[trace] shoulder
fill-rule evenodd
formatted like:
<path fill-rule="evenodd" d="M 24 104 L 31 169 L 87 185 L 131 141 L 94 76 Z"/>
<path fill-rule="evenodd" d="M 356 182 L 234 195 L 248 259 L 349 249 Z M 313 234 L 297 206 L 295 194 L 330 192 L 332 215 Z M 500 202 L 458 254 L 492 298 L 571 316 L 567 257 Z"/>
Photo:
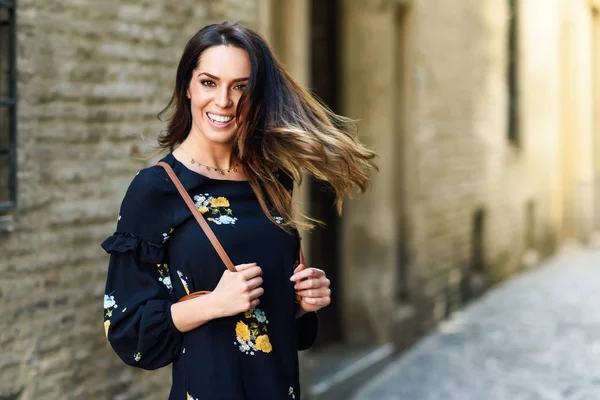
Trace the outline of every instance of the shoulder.
<path fill-rule="evenodd" d="M 148 262 L 159 262 L 163 257 L 163 245 L 170 232 L 170 218 L 167 194 L 164 189 L 167 176 L 160 167 L 153 166 L 139 171 L 132 180 L 121 203 L 116 231 L 102 243 L 102 247 L 109 253 L 134 251 L 141 260 Z"/>
<path fill-rule="evenodd" d="M 163 168 L 156 165 L 151 166 L 141 170 L 134 176 L 127 190 L 125 198 L 134 196 L 133 197 L 157 195 L 163 191 L 165 187 L 165 179 L 169 179 Z"/>
<path fill-rule="evenodd" d="M 120 210 L 117 231 L 122 232 L 127 232 L 142 236 L 151 241 L 155 241 L 159 239 L 169 223 L 169 191 L 167 190 L 168 177 L 162 168 L 158 166 L 152 166 L 139 171 L 134 177 L 129 186 L 123 199 Z"/>

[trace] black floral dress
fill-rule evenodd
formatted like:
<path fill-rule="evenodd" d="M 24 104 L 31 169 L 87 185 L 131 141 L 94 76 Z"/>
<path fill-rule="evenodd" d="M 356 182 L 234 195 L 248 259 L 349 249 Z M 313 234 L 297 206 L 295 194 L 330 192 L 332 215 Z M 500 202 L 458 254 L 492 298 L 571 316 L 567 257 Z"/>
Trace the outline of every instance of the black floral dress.
<path fill-rule="evenodd" d="M 300 399 L 298 352 L 311 346 L 316 336 L 319 322 L 314 312 L 295 319 L 294 283 L 289 280 L 298 261 L 299 237 L 296 231 L 288 233 L 269 220 L 264 214 L 248 182 L 211 179 L 189 170 L 169 153 L 163 160 L 171 166 L 235 264 L 257 262 L 263 270 L 264 290 L 259 306 L 243 314 L 213 320 L 187 333 L 178 332 L 172 321 L 169 307 L 178 299 L 193 291 L 214 290 L 226 268 L 164 170 L 157 165 L 138 172 L 131 184 L 122 203 L 116 232 L 101 244 L 110 257 L 104 304 L 104 329 L 110 344 L 122 360 L 129 365 L 146 369 L 156 369 L 172 363 L 173 382 L 169 399 L 185 400 L 190 399 L 231 400 Z M 286 174 L 280 174 L 283 183 L 291 190 L 292 182 Z M 283 222 L 279 216 L 273 215 L 278 223 Z"/>

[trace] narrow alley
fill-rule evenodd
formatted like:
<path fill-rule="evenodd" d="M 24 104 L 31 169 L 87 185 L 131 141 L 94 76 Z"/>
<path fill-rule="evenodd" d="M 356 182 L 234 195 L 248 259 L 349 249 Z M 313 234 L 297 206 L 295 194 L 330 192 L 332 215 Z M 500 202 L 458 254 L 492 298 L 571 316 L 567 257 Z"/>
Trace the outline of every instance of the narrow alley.
<path fill-rule="evenodd" d="M 398 399 L 409 400 L 598 400 L 600 396 L 600 251 L 569 252 L 561 253 L 543 265 L 518 275 L 488 292 L 483 298 L 466 308 L 400 357 L 356 394 L 355 400 L 371 399 L 384 400 Z"/>

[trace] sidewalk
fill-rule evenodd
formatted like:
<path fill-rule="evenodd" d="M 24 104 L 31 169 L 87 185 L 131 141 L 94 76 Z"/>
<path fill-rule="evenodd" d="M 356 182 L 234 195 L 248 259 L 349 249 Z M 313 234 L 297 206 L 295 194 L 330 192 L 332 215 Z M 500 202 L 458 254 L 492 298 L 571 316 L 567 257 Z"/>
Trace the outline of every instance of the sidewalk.
<path fill-rule="evenodd" d="M 544 265 L 518 275 L 488 292 L 483 298 L 456 315 L 437 330 L 402 355 L 356 394 L 353 400 L 375 399 L 382 400 L 600 400 L 600 250 L 558 255 Z"/>

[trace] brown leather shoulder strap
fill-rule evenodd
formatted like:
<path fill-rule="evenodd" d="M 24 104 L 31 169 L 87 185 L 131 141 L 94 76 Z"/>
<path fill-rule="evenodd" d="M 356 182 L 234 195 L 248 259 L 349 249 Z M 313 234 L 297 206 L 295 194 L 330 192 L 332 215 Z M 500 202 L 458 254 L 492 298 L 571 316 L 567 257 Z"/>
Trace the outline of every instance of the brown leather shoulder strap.
<path fill-rule="evenodd" d="M 300 238 L 299 243 L 299 251 L 300 263 L 304 265 L 305 267 L 309 267 L 305 264 L 305 260 L 302 248 L 302 241 Z"/>
<path fill-rule="evenodd" d="M 208 224 L 196 206 L 170 166 L 164 162 L 159 162 L 158 165 L 165 169 L 174 184 L 190 210 L 217 252 L 226 267 L 232 272 L 237 272 L 234 265 Z"/>

